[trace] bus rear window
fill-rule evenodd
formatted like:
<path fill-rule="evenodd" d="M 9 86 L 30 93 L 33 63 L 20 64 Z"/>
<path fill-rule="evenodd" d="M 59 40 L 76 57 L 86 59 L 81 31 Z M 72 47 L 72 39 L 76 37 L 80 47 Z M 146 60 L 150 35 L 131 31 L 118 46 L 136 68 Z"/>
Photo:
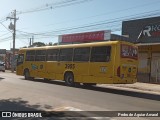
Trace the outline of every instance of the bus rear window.
<path fill-rule="evenodd" d="M 138 52 L 137 47 L 129 45 L 123 44 L 121 46 L 121 57 L 124 58 L 138 59 Z"/>

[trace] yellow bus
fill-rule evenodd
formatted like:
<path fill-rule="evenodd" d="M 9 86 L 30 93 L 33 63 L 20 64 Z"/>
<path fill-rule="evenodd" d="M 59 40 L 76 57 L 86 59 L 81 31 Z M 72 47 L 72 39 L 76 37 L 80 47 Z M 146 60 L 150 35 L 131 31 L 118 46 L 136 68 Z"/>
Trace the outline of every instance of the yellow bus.
<path fill-rule="evenodd" d="M 23 48 L 19 50 L 19 54 L 17 62 L 17 69 L 16 71 L 17 75 L 21 75 L 25 77 L 25 79 L 42 78 L 54 80 L 64 80 L 66 85 L 71 86 L 75 86 L 75 84 L 83 83 L 84 85 L 107 84 L 130 83 L 135 83 L 137 80 L 137 68 L 138 64 L 137 47 L 132 43 L 121 41 L 107 41 L 105 42 L 86 43 L 78 44 L 61 45 L 53 46 L 48 46 L 32 48 Z"/>

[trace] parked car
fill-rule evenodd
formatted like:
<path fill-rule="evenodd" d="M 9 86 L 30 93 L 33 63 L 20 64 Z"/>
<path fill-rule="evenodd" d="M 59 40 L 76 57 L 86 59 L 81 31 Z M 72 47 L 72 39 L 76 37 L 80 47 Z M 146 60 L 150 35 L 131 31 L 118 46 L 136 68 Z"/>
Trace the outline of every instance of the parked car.
<path fill-rule="evenodd" d="M 5 71 L 5 63 L 1 62 L 0 63 L 0 71 L 6 72 Z"/>

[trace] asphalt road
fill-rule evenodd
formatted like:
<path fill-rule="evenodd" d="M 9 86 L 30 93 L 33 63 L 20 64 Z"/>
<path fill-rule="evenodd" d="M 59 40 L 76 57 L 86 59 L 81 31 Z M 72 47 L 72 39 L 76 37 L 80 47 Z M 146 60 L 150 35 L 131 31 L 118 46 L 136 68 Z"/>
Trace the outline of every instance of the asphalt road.
<path fill-rule="evenodd" d="M 64 85 L 64 82 L 56 81 L 45 81 L 42 79 L 37 79 L 33 81 L 29 80 L 24 80 L 24 76 L 17 76 L 16 74 L 9 72 L 0 72 L 0 109 L 1 111 L 6 110 L 18 110 L 22 111 L 29 110 L 33 111 L 34 110 L 45 110 L 49 111 L 58 110 L 64 110 L 67 108 L 69 108 L 74 111 L 74 110 L 93 111 L 159 111 L 160 109 L 160 101 L 146 99 L 135 97 L 131 95 L 126 95 L 119 93 L 115 93 L 111 91 L 107 92 L 108 91 L 103 88 L 95 87 L 87 89 L 83 87 L 73 88 L 75 87 L 68 87 Z"/>

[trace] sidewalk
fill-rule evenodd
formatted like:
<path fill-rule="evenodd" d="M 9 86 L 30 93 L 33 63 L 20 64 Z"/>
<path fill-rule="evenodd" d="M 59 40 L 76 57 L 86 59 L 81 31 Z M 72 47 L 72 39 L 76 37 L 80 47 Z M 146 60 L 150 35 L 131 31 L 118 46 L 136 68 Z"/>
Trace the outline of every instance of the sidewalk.
<path fill-rule="evenodd" d="M 100 86 L 110 88 L 123 90 L 130 91 L 138 92 L 153 94 L 160 95 L 160 84 L 154 84 L 148 83 L 144 83 L 136 82 L 138 83 L 130 84 L 102 84 L 97 86 Z"/>

